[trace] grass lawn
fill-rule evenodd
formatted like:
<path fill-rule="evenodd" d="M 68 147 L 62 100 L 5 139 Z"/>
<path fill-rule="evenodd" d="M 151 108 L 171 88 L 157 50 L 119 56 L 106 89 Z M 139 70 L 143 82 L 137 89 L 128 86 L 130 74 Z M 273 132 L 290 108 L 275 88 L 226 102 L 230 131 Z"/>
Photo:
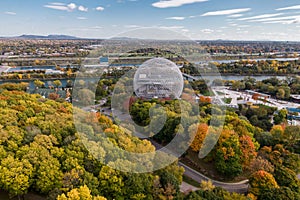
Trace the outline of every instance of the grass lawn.
<path fill-rule="evenodd" d="M 236 182 L 244 180 L 249 176 L 249 171 L 246 171 L 244 172 L 240 175 L 236 177 L 232 178 L 228 178 L 221 174 L 217 172 L 216 167 L 215 169 L 214 163 L 210 162 L 206 162 L 202 159 L 199 159 L 198 157 L 198 153 L 194 152 L 190 149 L 187 152 L 186 156 L 180 159 L 180 161 L 199 172 L 212 179 L 215 180 L 227 182 Z"/>
<path fill-rule="evenodd" d="M 225 93 L 218 91 L 217 90 L 217 94 L 222 96 L 226 94 Z"/>
<path fill-rule="evenodd" d="M 198 189 L 200 185 L 201 184 L 196 181 L 190 178 L 185 175 L 183 175 L 183 181 L 195 187 L 198 187 Z"/>
<path fill-rule="evenodd" d="M 232 100 L 232 98 L 223 98 L 222 100 L 225 102 L 223 103 L 230 104 Z"/>

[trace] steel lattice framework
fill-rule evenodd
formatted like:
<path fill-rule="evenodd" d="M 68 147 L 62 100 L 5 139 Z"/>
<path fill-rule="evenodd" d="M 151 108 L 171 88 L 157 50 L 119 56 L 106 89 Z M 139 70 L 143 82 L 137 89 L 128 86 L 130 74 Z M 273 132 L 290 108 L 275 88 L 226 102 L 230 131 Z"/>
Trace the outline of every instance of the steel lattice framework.
<path fill-rule="evenodd" d="M 149 99 L 154 98 L 175 98 L 179 99 L 182 93 L 183 89 L 183 85 L 184 83 L 182 74 L 177 65 L 170 61 L 166 59 L 162 58 L 155 58 L 147 61 L 141 65 L 135 74 L 134 79 L 134 90 L 137 96 L 147 98 Z"/>

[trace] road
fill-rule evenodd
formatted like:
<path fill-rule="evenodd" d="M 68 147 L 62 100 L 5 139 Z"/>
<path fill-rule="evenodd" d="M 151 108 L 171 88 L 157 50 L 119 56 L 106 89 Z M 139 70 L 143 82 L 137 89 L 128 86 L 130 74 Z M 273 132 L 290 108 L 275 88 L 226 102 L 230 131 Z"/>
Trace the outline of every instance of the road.
<path fill-rule="evenodd" d="M 200 183 L 202 182 L 200 181 L 208 181 L 210 180 L 213 184 L 215 186 L 220 187 L 230 192 L 242 193 L 246 193 L 248 191 L 249 183 L 248 185 L 248 180 L 240 181 L 242 182 L 230 183 L 222 182 L 214 180 L 213 180 L 209 178 L 197 171 L 187 166 L 181 162 L 178 162 L 179 166 L 182 166 L 185 170 L 184 174 L 190 178 Z"/>
<path fill-rule="evenodd" d="M 249 183 L 248 185 L 248 180 L 240 181 L 242 182 L 229 183 L 217 181 L 209 178 L 197 171 L 189 167 L 183 163 L 179 161 L 178 164 L 178 165 L 183 167 L 185 170 L 184 174 L 188 177 L 198 182 L 199 183 L 201 183 L 201 181 L 208 181 L 210 180 L 215 186 L 220 187 L 230 192 L 242 193 L 246 193 L 248 191 Z M 149 140 L 156 148 L 157 149 L 161 149 L 163 146 L 154 141 L 150 139 Z"/>

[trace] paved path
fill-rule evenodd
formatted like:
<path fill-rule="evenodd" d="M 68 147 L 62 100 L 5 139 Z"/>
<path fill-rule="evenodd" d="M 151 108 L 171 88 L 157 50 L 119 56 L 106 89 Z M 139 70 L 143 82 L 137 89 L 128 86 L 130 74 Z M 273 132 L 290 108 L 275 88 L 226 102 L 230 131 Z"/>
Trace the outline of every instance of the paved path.
<path fill-rule="evenodd" d="M 213 184 L 214 185 L 218 187 L 221 187 L 226 190 L 230 192 L 245 193 L 248 191 L 248 186 L 249 188 L 248 181 L 249 180 L 240 181 L 242 182 L 230 183 L 222 182 L 214 180 L 213 180 L 209 178 L 197 171 L 191 168 L 180 162 L 179 161 L 179 165 L 183 167 L 184 167 L 185 171 L 184 174 L 189 177 L 198 182 L 201 183 L 201 181 L 206 181 L 210 180 Z"/>
<path fill-rule="evenodd" d="M 248 179 L 247 179 L 243 181 L 234 183 L 230 183 L 222 182 L 211 179 L 197 171 L 189 167 L 183 163 L 182 162 L 178 162 L 179 166 L 182 166 L 185 170 L 184 174 L 188 177 L 196 181 L 200 184 L 202 180 L 203 181 L 208 181 L 210 180 L 213 184 L 214 185 L 218 187 L 221 187 L 226 190 L 230 192 L 242 193 L 246 193 L 248 190 L 249 185 L 248 183 Z M 161 149 L 163 146 L 154 141 L 149 139 L 151 142 L 156 148 L 157 149 Z"/>
<path fill-rule="evenodd" d="M 200 189 L 196 187 L 189 184 L 185 182 L 181 182 L 183 183 L 180 185 L 180 191 L 184 193 L 188 193 L 192 191 L 196 191 Z"/>

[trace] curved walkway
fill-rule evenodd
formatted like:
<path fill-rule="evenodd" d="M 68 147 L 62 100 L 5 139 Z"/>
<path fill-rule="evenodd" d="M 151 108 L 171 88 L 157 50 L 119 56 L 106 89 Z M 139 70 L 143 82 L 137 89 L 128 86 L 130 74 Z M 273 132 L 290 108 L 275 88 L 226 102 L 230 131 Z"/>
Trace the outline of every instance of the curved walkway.
<path fill-rule="evenodd" d="M 188 177 L 196 181 L 200 184 L 202 180 L 203 181 L 208 181 L 210 180 L 215 186 L 220 187 L 230 192 L 243 193 L 244 193 L 248 192 L 249 184 L 248 185 L 249 180 L 248 179 L 238 182 L 233 183 L 229 183 L 218 181 L 211 179 L 197 171 L 189 167 L 183 163 L 182 162 L 178 162 L 178 165 L 183 167 L 185 170 L 184 174 Z M 152 140 L 149 140 L 155 147 L 159 149 L 163 147 L 163 146 L 156 142 Z"/>
<path fill-rule="evenodd" d="M 185 170 L 184 174 L 190 178 L 200 183 L 202 182 L 200 181 L 208 181 L 210 180 L 215 186 L 220 187 L 230 192 L 242 193 L 246 193 L 248 191 L 249 183 L 248 185 L 248 180 L 240 181 L 242 182 L 229 183 L 213 180 L 209 178 L 197 171 L 191 168 L 180 162 L 179 161 L 179 165 L 182 166 Z"/>

